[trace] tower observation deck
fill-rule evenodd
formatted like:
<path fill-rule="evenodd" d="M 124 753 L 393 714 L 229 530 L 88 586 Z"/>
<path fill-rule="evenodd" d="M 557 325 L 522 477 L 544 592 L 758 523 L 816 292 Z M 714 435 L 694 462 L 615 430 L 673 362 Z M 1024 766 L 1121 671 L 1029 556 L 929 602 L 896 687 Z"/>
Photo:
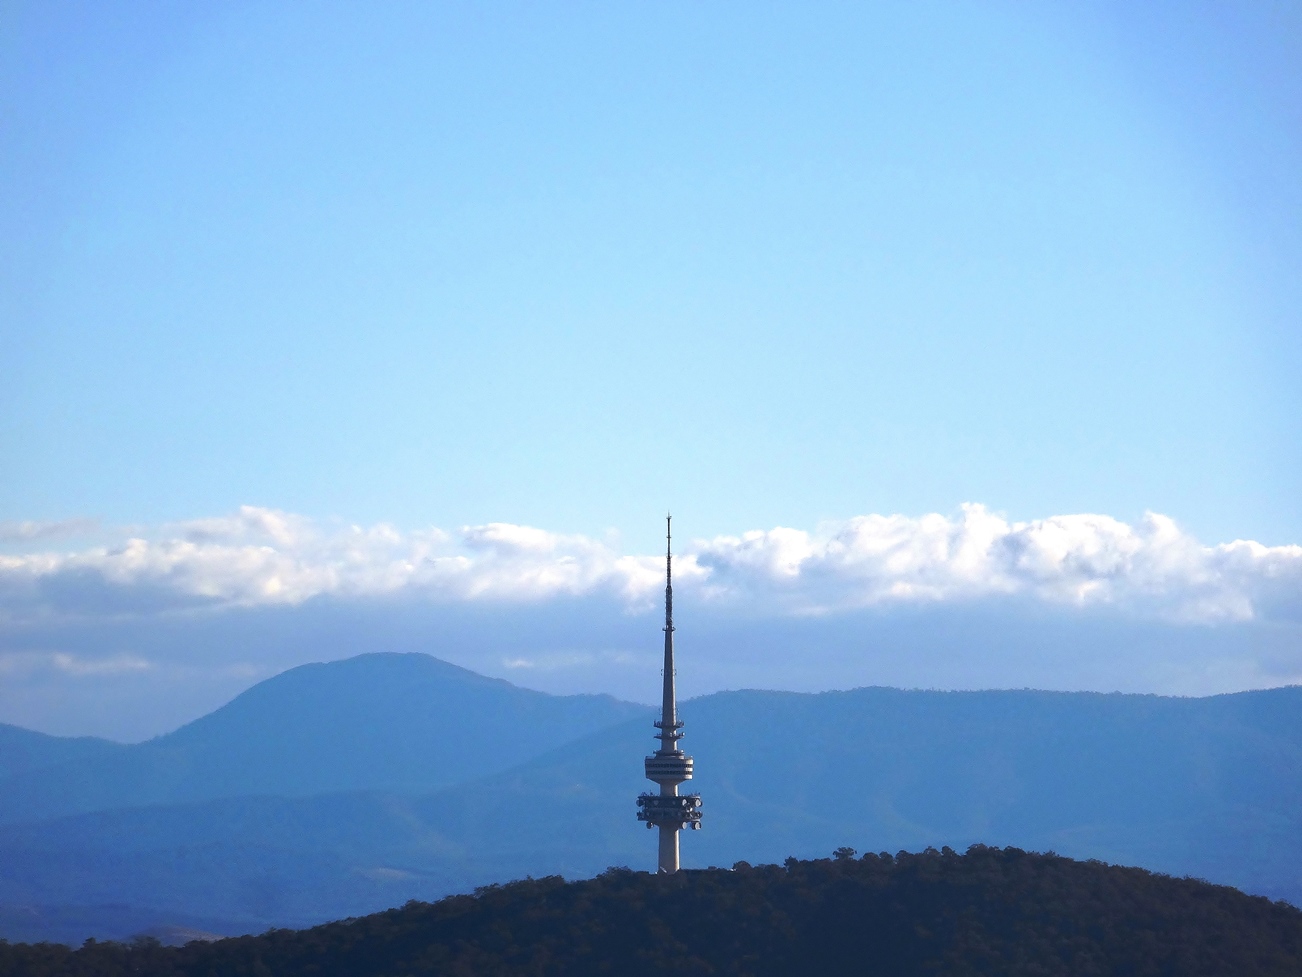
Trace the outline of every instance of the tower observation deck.
<path fill-rule="evenodd" d="M 679 870 L 679 832 L 685 828 L 697 830 L 701 827 L 701 799 L 699 794 L 679 794 L 678 785 L 693 778 L 693 759 L 679 748 L 678 742 L 683 736 L 683 723 L 677 721 L 672 610 L 671 520 L 667 517 L 665 636 L 661 719 L 653 724 L 660 731 L 654 736 L 662 742 L 659 750 L 644 759 L 645 777 L 659 786 L 658 794 L 644 793 L 637 798 L 638 820 L 645 822 L 648 828 L 659 827 L 658 873 L 673 873 Z"/>

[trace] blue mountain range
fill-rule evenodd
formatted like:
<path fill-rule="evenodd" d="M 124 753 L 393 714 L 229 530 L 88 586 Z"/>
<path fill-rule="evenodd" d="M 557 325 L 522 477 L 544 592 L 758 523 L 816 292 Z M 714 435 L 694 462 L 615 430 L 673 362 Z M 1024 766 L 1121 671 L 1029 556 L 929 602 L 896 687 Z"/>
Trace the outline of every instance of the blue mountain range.
<path fill-rule="evenodd" d="M 135 746 L 56 738 L 0 726 L 0 938 L 77 941 L 158 929 L 234 933 L 314 923 L 529 875 L 587 876 L 613 865 L 651 867 L 655 842 L 634 818 L 634 796 L 645 788 L 640 759 L 653 748 L 650 708 L 601 696 L 552 696 L 492 680 L 422 654 L 375 654 L 288 670 L 177 732 Z M 1203 878 L 1302 904 L 1302 687 L 1199 698 L 1029 691 L 943 692 L 870 688 L 818 694 L 748 691 L 718 693 L 684 703 L 681 711 L 705 806 L 705 828 L 683 838 L 684 865 L 708 866 L 824 855 L 842 845 L 879 852 L 981 843 L 1051 851 Z"/>

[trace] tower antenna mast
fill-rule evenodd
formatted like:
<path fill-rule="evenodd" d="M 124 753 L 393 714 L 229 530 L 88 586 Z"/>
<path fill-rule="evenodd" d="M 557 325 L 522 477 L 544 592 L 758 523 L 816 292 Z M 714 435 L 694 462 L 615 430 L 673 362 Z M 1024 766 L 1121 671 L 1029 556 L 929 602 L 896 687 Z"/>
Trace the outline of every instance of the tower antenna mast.
<path fill-rule="evenodd" d="M 665 615 L 665 634 L 661 718 L 653 724 L 659 731 L 655 736 L 660 742 L 660 748 L 644 760 L 645 777 L 659 786 L 659 794 L 642 793 L 637 799 L 639 820 L 659 829 L 658 872 L 667 874 L 678 871 L 680 866 L 679 832 L 687 827 L 698 831 L 701 825 L 701 799 L 699 794 L 679 795 L 678 785 L 693 778 L 693 758 L 684 754 L 678 745 L 683 725 L 677 718 L 672 603 L 672 516 L 667 516 Z"/>

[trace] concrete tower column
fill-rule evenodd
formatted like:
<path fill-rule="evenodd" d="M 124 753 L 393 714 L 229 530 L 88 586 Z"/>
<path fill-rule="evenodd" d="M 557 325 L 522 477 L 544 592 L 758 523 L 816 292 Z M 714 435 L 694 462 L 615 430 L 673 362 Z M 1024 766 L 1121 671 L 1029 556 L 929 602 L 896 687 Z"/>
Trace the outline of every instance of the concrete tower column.
<path fill-rule="evenodd" d="M 674 825 L 661 824 L 659 828 L 658 873 L 668 874 L 676 872 L 680 869 L 680 849 L 679 836 L 680 826 Z"/>

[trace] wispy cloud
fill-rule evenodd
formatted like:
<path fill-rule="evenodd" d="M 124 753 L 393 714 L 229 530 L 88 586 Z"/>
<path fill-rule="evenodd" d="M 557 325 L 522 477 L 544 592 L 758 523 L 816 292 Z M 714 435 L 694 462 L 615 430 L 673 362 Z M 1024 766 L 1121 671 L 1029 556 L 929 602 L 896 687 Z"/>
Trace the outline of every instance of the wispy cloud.
<path fill-rule="evenodd" d="M 1131 614 L 1186 621 L 1250 620 L 1270 613 L 1293 617 L 1302 605 L 1302 545 L 1268 547 L 1248 540 L 1205 546 L 1162 515 L 1150 514 L 1134 526 L 1103 515 L 1069 515 L 1013 523 L 980 505 L 968 504 L 952 516 L 867 515 L 821 526 L 816 531 L 778 528 L 694 542 L 676 562 L 677 578 L 685 591 L 724 610 L 795 615 L 823 614 L 878 605 L 967 602 L 1014 595 L 1054 605 L 1113 607 Z M 429 601 L 538 603 L 565 597 L 604 595 L 632 610 L 655 602 L 664 573 L 659 555 L 626 555 L 593 538 L 504 523 L 403 532 L 389 525 L 325 527 L 301 516 L 246 506 L 233 515 L 167 525 L 104 546 L 70 552 L 36 551 L 0 557 L 0 605 L 9 615 L 143 613 L 198 604 L 239 607 L 297 604 L 322 596 L 350 598 L 402 594 Z"/>
<path fill-rule="evenodd" d="M 635 657 L 627 651 L 565 651 L 504 658 L 501 662 L 502 667 L 509 670 L 557 670 L 570 669 L 598 664 L 631 664 Z"/>
<path fill-rule="evenodd" d="M 100 527 L 97 520 L 86 518 L 74 518 L 60 521 L 37 521 L 29 520 L 0 522 L 0 543 L 17 543 L 68 538 L 93 533 Z"/>
<path fill-rule="evenodd" d="M 118 654 L 97 658 L 64 651 L 31 650 L 0 652 L 0 676 L 29 676 L 36 672 L 53 672 L 72 677 L 100 677 L 147 671 L 154 666 L 147 659 L 131 654 Z"/>

